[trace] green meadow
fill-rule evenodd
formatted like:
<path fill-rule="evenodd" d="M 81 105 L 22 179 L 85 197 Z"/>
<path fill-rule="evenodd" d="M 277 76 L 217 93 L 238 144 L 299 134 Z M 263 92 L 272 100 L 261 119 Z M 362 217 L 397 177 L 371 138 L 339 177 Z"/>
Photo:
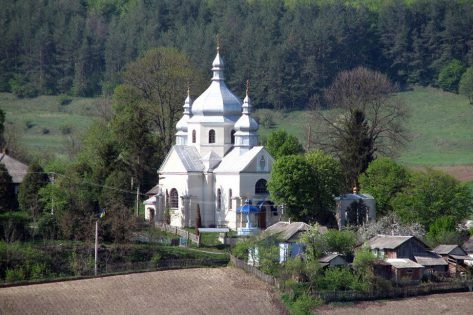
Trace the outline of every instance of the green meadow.
<path fill-rule="evenodd" d="M 406 122 L 409 140 L 405 147 L 401 149 L 397 159 L 404 164 L 412 166 L 440 166 L 473 164 L 473 108 L 463 96 L 446 92 L 433 88 L 417 87 L 410 91 L 403 92 L 398 94 L 405 102 L 409 111 L 409 116 Z M 33 152 L 45 152 L 61 155 L 66 154 L 68 142 L 71 137 L 80 138 L 94 119 L 100 114 L 100 100 L 96 98 L 80 98 L 60 96 L 42 96 L 31 99 L 19 99 L 8 93 L 0 93 L 0 107 L 7 113 L 7 128 L 14 128 L 21 143 Z M 263 139 L 272 131 L 282 127 L 296 136 L 306 145 L 308 125 L 313 124 L 310 111 L 281 112 L 262 108 L 255 113 L 260 122 L 260 135 Z"/>

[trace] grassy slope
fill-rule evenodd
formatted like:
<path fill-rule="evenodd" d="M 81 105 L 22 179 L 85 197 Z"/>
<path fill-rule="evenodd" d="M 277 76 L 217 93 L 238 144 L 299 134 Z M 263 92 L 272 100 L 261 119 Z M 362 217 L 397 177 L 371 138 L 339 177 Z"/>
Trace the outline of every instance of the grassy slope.
<path fill-rule="evenodd" d="M 437 166 L 452 165 L 473 164 L 473 108 L 465 97 L 436 89 L 419 87 L 412 91 L 404 92 L 399 94 L 407 104 L 410 114 L 407 124 L 411 139 L 407 146 L 400 152 L 399 161 L 405 164 L 414 166 L 423 165 Z M 306 140 L 306 130 L 310 117 L 305 111 L 297 111 L 285 114 L 272 113 L 275 123 L 272 129 L 283 128 L 295 135 L 305 144 Z M 261 134 L 266 135 L 271 131 L 261 126 Z M 257 114 L 261 116 L 265 113 L 261 111 Z"/>
<path fill-rule="evenodd" d="M 411 136 L 411 141 L 401 153 L 399 160 L 407 165 L 433 165 L 431 166 L 473 164 L 473 109 L 465 97 L 431 88 L 416 88 L 415 90 L 401 93 L 410 110 L 410 117 L 406 123 Z M 64 155 L 66 149 L 66 137 L 61 132 L 60 128 L 64 126 L 72 127 L 73 134 L 83 133 L 97 114 L 98 99 L 72 98 L 72 102 L 68 105 L 59 106 L 59 97 L 49 96 L 42 96 L 32 99 L 18 99 L 8 93 L 0 93 L 0 107 L 7 112 L 7 122 L 15 124 L 23 134 L 22 141 L 29 149 L 38 150 L 50 150 Z M 297 136 L 305 144 L 308 125 L 311 117 L 304 111 L 298 111 L 287 113 L 271 111 L 274 123 L 273 128 L 269 129 L 260 126 L 260 135 L 265 136 L 277 128 L 284 128 L 289 132 Z M 256 115 L 263 117 L 270 111 L 261 109 Z M 50 130 L 48 134 L 43 134 L 44 127 Z"/>
<path fill-rule="evenodd" d="M 75 98 L 71 97 L 72 102 L 67 105 L 59 105 L 59 97 L 55 96 L 42 96 L 31 99 L 19 99 L 8 93 L 0 93 L 0 108 L 6 112 L 7 129 L 14 124 L 16 132 L 21 133 L 21 142 L 29 149 L 35 152 L 42 151 L 51 151 L 55 153 L 64 154 L 66 150 L 66 136 L 61 132 L 61 128 L 68 127 L 72 129 L 72 135 L 76 135 L 84 132 L 97 114 L 97 99 L 90 98 Z M 46 129 L 49 130 L 46 134 Z"/>

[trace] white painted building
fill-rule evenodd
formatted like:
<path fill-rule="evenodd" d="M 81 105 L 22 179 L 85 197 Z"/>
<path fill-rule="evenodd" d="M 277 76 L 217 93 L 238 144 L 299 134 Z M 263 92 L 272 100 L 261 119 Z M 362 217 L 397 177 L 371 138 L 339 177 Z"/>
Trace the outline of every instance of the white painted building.
<path fill-rule="evenodd" d="M 218 50 L 212 65 L 213 75 L 210 86 L 193 102 L 188 94 L 184 104 L 183 116 L 176 125 L 176 143 L 169 152 L 159 170 L 159 183 L 153 190 L 154 194 L 145 202 L 146 216 L 148 220 L 153 219 L 157 222 L 164 220 L 164 210 L 169 209 L 171 218 L 170 222 L 172 226 L 184 227 L 195 226 L 197 204 L 200 208 L 202 225 L 207 227 L 224 226 L 234 229 L 245 226 L 248 216 L 237 213 L 237 209 L 244 204 L 245 200 L 251 200 L 261 211 L 250 214 L 251 225 L 263 228 L 279 221 L 280 215 L 267 199 L 268 195 L 266 185 L 269 178 L 274 159 L 264 147 L 258 145 L 258 124 L 251 116 L 252 104 L 247 90 L 246 96 L 243 102 L 229 90 L 224 81 L 224 63 Z"/>

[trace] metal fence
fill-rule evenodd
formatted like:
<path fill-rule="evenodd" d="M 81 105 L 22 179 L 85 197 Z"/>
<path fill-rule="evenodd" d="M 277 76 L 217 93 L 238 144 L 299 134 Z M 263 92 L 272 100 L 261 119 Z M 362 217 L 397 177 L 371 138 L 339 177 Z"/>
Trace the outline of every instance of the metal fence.
<path fill-rule="evenodd" d="M 198 246 L 200 246 L 200 236 L 192 233 L 183 229 L 177 228 L 179 227 L 174 227 L 170 225 L 164 223 L 160 223 L 156 222 L 155 227 L 163 231 L 175 234 L 187 239 L 192 242 L 196 244 Z"/>

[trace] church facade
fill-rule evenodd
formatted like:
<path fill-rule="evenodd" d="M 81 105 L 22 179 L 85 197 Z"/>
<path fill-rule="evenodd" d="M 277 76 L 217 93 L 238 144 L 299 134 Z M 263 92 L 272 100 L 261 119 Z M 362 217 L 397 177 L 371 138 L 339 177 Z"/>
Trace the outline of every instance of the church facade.
<path fill-rule="evenodd" d="M 171 225 L 179 227 L 188 227 L 195 226 L 198 207 L 203 227 L 228 227 L 234 229 L 246 226 L 249 219 L 252 226 L 263 228 L 279 221 L 280 215 L 277 208 L 268 200 L 267 183 L 269 179 L 274 159 L 263 146 L 258 146 L 258 124 L 251 115 L 252 107 L 248 84 L 246 95 L 243 102 L 229 90 L 224 81 L 224 62 L 217 48 L 217 54 L 212 64 L 213 75 L 210 86 L 193 102 L 188 93 L 184 106 L 184 114 L 177 124 L 176 143 L 171 149 L 158 171 L 160 183 L 149 192 L 150 198 L 145 201 L 145 215 L 147 219 L 157 222 L 164 222 L 167 215 Z M 246 202 L 255 206 L 258 210 L 248 215 L 239 213 L 239 209 Z"/>

